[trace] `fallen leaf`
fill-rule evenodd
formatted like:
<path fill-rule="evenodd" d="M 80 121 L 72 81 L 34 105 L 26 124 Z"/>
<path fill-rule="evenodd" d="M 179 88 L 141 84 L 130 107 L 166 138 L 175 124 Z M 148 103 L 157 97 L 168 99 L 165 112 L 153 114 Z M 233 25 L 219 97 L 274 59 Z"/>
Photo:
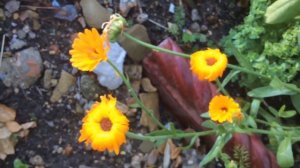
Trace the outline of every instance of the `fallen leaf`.
<path fill-rule="evenodd" d="M 13 133 L 18 132 L 20 130 L 21 130 L 22 127 L 15 121 L 10 121 L 5 123 L 8 130 Z"/>
<path fill-rule="evenodd" d="M 35 121 L 30 121 L 32 122 L 26 122 L 28 123 L 21 124 L 21 127 L 26 130 L 30 128 L 35 128 L 37 125 Z"/>
<path fill-rule="evenodd" d="M 16 111 L 13 109 L 6 106 L 2 104 L 0 104 L 0 122 L 4 122 L 3 123 L 10 121 L 13 121 L 15 119 L 16 115 Z"/>
<path fill-rule="evenodd" d="M 9 138 L 12 133 L 5 127 L 1 127 L 3 128 L 0 128 L 0 139 L 4 139 Z"/>

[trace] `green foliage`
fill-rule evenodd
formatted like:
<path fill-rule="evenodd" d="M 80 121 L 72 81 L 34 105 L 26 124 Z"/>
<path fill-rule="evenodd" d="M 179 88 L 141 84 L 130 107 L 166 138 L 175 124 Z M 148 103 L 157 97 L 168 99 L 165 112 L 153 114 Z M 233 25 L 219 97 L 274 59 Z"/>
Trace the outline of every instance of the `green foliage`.
<path fill-rule="evenodd" d="M 207 40 L 207 39 L 206 35 L 199 33 L 194 33 L 184 32 L 182 36 L 182 39 L 183 43 L 192 43 L 197 41 L 202 42 L 206 42 Z"/>
<path fill-rule="evenodd" d="M 29 168 L 29 166 L 21 161 L 20 159 L 15 159 L 13 163 L 14 168 Z"/>
<path fill-rule="evenodd" d="M 283 141 L 279 144 L 277 152 L 277 160 L 280 167 L 284 168 L 288 167 L 292 167 L 294 164 L 294 160 L 292 148 L 291 141 L 291 137 L 287 136 L 289 137 L 285 137 Z"/>
<path fill-rule="evenodd" d="M 300 0 L 278 0 L 268 7 L 265 15 L 266 19 L 266 23 L 270 24 L 274 24 L 281 23 L 288 21 L 294 18 L 299 15 L 300 15 Z"/>
<path fill-rule="evenodd" d="M 179 28 L 180 29 L 182 29 L 184 27 L 185 23 L 185 11 L 183 6 L 181 4 L 179 7 L 178 5 L 175 9 L 174 17 L 174 21 L 177 25 Z"/>
<path fill-rule="evenodd" d="M 233 148 L 233 157 L 236 162 L 237 160 L 238 166 L 240 168 L 250 168 L 250 158 L 249 151 L 246 149 L 247 148 L 241 145 L 235 145 Z"/>
<path fill-rule="evenodd" d="M 221 44 L 225 48 L 225 52 L 229 55 L 234 55 L 241 66 L 257 71 L 257 72 L 270 78 L 278 77 L 285 82 L 291 81 L 300 70 L 300 48 L 298 42 L 298 37 L 300 29 L 300 22 L 295 22 L 279 25 L 269 25 L 265 24 L 264 15 L 269 4 L 269 0 L 252 0 L 249 15 L 244 19 L 244 23 L 236 27 L 230 31 L 229 35 L 223 38 Z M 243 78 L 245 79 L 241 83 L 250 87 L 255 87 L 255 84 L 261 83 L 266 84 L 265 81 L 259 81 L 256 79 Z"/>

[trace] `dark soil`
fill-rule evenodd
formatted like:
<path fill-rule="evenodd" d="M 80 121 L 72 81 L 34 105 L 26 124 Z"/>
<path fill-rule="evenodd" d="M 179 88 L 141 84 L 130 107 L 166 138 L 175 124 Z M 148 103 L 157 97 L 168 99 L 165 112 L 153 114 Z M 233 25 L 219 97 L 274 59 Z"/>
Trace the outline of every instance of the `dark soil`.
<path fill-rule="evenodd" d="M 43 89 L 41 77 L 33 86 L 28 89 L 18 89 L 6 87 L 0 80 L 0 103 L 17 110 L 16 122 L 23 123 L 33 120 L 37 122 L 37 127 L 32 129 L 26 139 L 20 139 L 16 146 L 16 153 L 7 157 L 5 161 L 0 161 L 0 168 L 11 168 L 14 159 L 18 158 L 27 163 L 34 155 L 39 155 L 44 159 L 45 167 L 54 168 L 76 168 L 80 165 L 84 165 L 94 167 L 123 167 L 127 164 L 130 165 L 132 157 L 140 152 L 137 147 L 141 142 L 129 140 L 127 145 L 123 145 L 123 150 L 128 152 L 116 156 L 107 152 L 101 153 L 93 151 L 78 143 L 79 132 L 83 115 L 75 112 L 75 101 L 76 88 L 67 95 L 63 97 L 61 102 L 57 103 L 50 103 L 49 99 L 53 89 Z M 48 62 L 56 66 L 54 78 L 58 79 L 62 69 L 71 72 L 72 68 L 68 59 L 68 54 L 71 44 L 71 36 L 78 32 L 84 30 L 76 20 L 72 22 L 57 19 L 53 17 L 54 10 L 38 9 L 39 17 L 41 28 L 35 31 L 37 38 L 28 41 L 29 45 L 39 49 L 43 60 Z M 185 28 L 188 28 L 192 22 L 190 18 L 191 5 L 197 8 L 200 14 L 201 20 L 198 24 L 207 26 L 207 30 L 201 33 L 208 34 L 208 39 L 217 44 L 221 37 L 227 33 L 231 27 L 241 22 L 243 17 L 246 13 L 246 9 L 237 6 L 237 3 L 230 1 L 210 0 L 210 1 L 199 0 L 191 4 L 185 3 L 186 19 L 186 23 Z M 173 22 L 173 14 L 168 11 L 170 0 L 162 1 L 142 0 L 141 2 L 144 12 L 148 13 L 150 18 L 161 24 L 166 26 L 168 22 Z M 26 24 L 32 26 L 32 20 L 28 19 L 22 22 L 11 17 L 0 23 L 2 30 L 0 33 L 0 38 L 4 34 L 12 34 L 14 29 L 22 28 Z M 151 41 L 156 45 L 165 38 L 171 35 L 168 32 L 156 26 L 149 22 L 145 22 Z M 60 52 L 66 55 L 66 57 L 62 57 L 50 55 L 48 49 L 51 44 L 55 44 L 59 46 Z M 42 1 L 35 1 L 25 0 L 21 3 L 25 5 L 41 6 L 50 4 Z M 137 125 L 140 113 L 135 116 L 130 118 L 132 130 L 141 130 Z M 126 90 L 122 87 L 112 93 L 123 99 L 123 94 L 127 95 Z M 137 8 L 129 13 L 128 19 L 135 20 L 138 10 Z M 68 145 L 72 147 L 72 153 L 57 152 L 68 148 Z M 206 43 L 199 44 L 189 44 L 201 47 L 207 47 Z M 4 5 L 6 1 L 0 3 L 1 8 L 4 9 Z M 111 6 L 112 9 L 117 9 L 118 5 L 115 3 L 116 6 Z M 61 4 L 74 3 L 72 0 Z M 27 9 L 22 7 L 17 12 Z M 6 39 L 6 44 L 8 44 L 10 39 Z M 75 76 L 81 76 L 80 71 Z M 13 27 L 12 22 L 18 25 Z M 110 91 L 103 91 L 107 93 Z"/>

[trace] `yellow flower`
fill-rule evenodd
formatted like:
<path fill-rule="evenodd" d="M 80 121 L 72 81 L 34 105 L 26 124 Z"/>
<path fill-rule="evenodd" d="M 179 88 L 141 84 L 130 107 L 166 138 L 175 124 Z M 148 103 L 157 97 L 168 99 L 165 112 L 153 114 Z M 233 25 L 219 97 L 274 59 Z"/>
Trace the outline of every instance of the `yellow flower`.
<path fill-rule="evenodd" d="M 101 103 L 97 102 L 93 104 L 90 110 L 87 114 L 83 119 L 83 123 L 82 128 L 80 132 L 79 142 L 85 141 L 86 144 L 91 144 L 92 149 L 96 150 L 101 151 L 109 150 L 110 152 L 114 151 L 116 155 L 119 154 L 119 149 L 122 144 L 126 142 L 125 134 L 129 129 L 129 122 L 127 118 L 116 108 L 116 104 L 117 100 L 110 95 L 106 96 L 101 96 Z"/>
<path fill-rule="evenodd" d="M 219 95 L 214 97 L 213 98 L 209 104 L 209 113 L 211 120 L 216 121 L 220 123 L 222 123 L 226 121 L 230 123 L 232 123 L 233 119 L 237 119 L 238 120 L 242 119 L 243 113 L 242 115 L 241 110 L 239 104 L 235 102 L 232 98 L 226 96 L 220 95 Z"/>
<path fill-rule="evenodd" d="M 197 76 L 200 80 L 204 80 L 213 81 L 215 80 L 219 77 L 221 77 L 227 65 L 227 57 L 225 54 L 221 53 L 219 49 L 212 49 L 208 48 L 207 50 L 202 51 L 198 51 L 192 54 L 191 57 L 190 63 L 192 72 L 197 75 Z"/>
<path fill-rule="evenodd" d="M 109 44 L 107 40 L 107 34 L 104 34 L 100 35 L 96 29 L 92 28 L 91 30 L 87 29 L 84 30 L 84 33 L 80 32 L 77 37 L 74 41 L 72 45 L 72 50 L 70 50 L 71 58 L 70 60 L 72 64 L 72 66 L 77 68 L 83 71 L 92 71 L 95 69 L 99 62 L 104 61 L 106 61 L 108 58 L 107 54 L 109 50 Z"/>

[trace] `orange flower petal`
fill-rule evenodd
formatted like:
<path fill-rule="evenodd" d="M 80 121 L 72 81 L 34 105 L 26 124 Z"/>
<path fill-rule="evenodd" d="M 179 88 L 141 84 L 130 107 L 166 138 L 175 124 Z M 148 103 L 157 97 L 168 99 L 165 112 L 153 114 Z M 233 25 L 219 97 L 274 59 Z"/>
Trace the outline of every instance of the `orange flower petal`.
<path fill-rule="evenodd" d="M 85 141 L 87 144 L 91 144 L 92 149 L 99 151 L 103 151 L 107 150 L 109 151 L 113 151 L 118 155 L 120 150 L 119 151 L 120 146 L 126 142 L 125 134 L 129 129 L 129 122 L 127 118 L 116 108 L 116 104 L 117 100 L 110 95 L 106 96 L 101 96 L 101 103 L 97 102 L 93 104 L 90 110 L 87 114 L 83 119 L 83 123 L 82 128 L 80 132 L 79 142 Z M 104 130 L 101 126 L 102 119 L 108 119 L 111 123 L 111 128 L 108 130 L 106 126 Z"/>
<path fill-rule="evenodd" d="M 197 75 L 197 76 L 200 80 L 204 80 L 213 81 L 222 76 L 223 73 L 226 68 L 227 64 L 227 57 L 225 54 L 221 53 L 219 49 L 212 49 L 208 48 L 207 50 L 202 51 L 198 51 L 192 54 L 191 56 L 190 63 L 192 72 Z"/>
<path fill-rule="evenodd" d="M 227 122 L 231 123 L 234 121 L 232 120 L 239 117 L 237 116 L 242 116 L 241 110 L 239 104 L 235 102 L 232 98 L 231 98 L 227 96 L 220 95 L 216 96 L 210 101 L 209 106 L 209 114 L 211 118 L 211 120 L 216 121 L 220 123 Z"/>
<path fill-rule="evenodd" d="M 105 35 L 100 35 L 96 29 L 92 28 L 91 30 L 87 29 L 86 28 L 82 34 L 82 32 L 78 33 L 78 37 L 73 41 L 72 48 L 69 52 L 71 56 L 71 59 L 70 59 L 72 66 L 77 68 L 83 71 L 93 71 L 96 67 L 101 61 L 106 61 L 108 58 L 107 54 L 109 50 L 109 42 L 105 39 L 107 39 Z"/>

